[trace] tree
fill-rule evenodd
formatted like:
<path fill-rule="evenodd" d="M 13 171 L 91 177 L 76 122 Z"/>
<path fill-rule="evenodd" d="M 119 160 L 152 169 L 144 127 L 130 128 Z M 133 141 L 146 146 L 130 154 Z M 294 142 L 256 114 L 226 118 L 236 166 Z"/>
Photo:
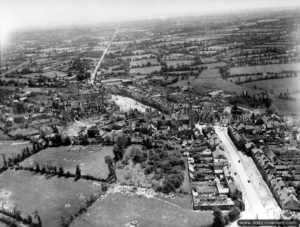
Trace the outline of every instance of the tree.
<path fill-rule="evenodd" d="M 215 208 L 214 212 L 213 210 L 213 215 L 214 217 L 212 227 L 223 227 L 225 226 L 225 222 L 222 212 L 219 208 Z"/>
<path fill-rule="evenodd" d="M 111 156 L 105 156 L 105 162 L 108 166 L 109 170 L 110 174 L 109 172 L 109 177 L 111 176 L 114 178 L 112 179 L 117 179 L 115 171 L 115 168 L 113 158 L 112 160 Z"/>
<path fill-rule="evenodd" d="M 3 159 L 3 165 L 5 168 L 9 168 L 8 167 L 6 159 L 6 156 L 3 152 L 1 155 Z"/>
<path fill-rule="evenodd" d="M 121 148 L 123 147 L 117 144 L 115 144 L 113 149 L 114 157 L 115 161 L 118 161 L 122 159 L 123 158 L 124 148 Z"/>
<path fill-rule="evenodd" d="M 28 215 L 27 220 L 28 224 L 32 224 L 32 219 L 31 215 Z"/>
<path fill-rule="evenodd" d="M 63 167 L 59 167 L 58 175 L 61 176 L 64 174 L 64 171 Z"/>
<path fill-rule="evenodd" d="M 228 215 L 230 222 L 232 222 L 239 218 L 240 214 L 240 209 L 236 206 L 235 205 L 232 209 L 232 210 L 229 211 Z"/>
<path fill-rule="evenodd" d="M 36 172 L 40 172 L 40 167 L 38 163 L 36 163 L 36 167 L 35 170 Z"/>
<path fill-rule="evenodd" d="M 81 177 L 81 173 L 80 166 L 78 165 L 76 165 L 76 169 L 75 176 L 76 174 L 76 179 L 80 179 Z"/>

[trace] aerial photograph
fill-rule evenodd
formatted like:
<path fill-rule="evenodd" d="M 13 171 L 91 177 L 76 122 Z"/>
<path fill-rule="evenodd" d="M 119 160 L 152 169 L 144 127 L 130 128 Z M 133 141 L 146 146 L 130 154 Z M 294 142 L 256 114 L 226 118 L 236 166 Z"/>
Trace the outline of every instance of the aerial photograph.
<path fill-rule="evenodd" d="M 0 0 L 0 227 L 177 227 L 300 226 L 300 0 L 5 0 Z"/>

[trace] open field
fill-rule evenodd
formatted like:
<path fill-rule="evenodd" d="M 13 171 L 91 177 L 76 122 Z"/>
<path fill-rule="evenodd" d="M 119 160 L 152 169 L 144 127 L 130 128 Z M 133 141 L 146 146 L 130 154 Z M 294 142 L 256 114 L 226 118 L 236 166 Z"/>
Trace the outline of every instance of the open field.
<path fill-rule="evenodd" d="M 16 206 L 25 216 L 32 214 L 34 210 L 37 210 L 42 220 L 43 226 L 48 227 L 60 226 L 60 220 L 61 216 L 66 217 L 75 213 L 79 210 L 81 206 L 89 196 L 98 192 L 101 190 L 101 185 L 97 183 L 83 180 L 76 181 L 75 183 L 73 179 L 57 178 L 58 177 L 47 179 L 46 177 L 39 175 L 33 175 L 32 173 L 20 171 L 7 171 L 0 175 L 0 201 L 7 210 Z"/>
<path fill-rule="evenodd" d="M 147 74 L 151 73 L 155 71 L 159 71 L 161 68 L 161 66 L 149 66 L 151 67 L 135 68 L 131 68 L 129 72 L 131 74 Z"/>
<path fill-rule="evenodd" d="M 226 65 L 226 63 L 224 62 L 218 62 L 214 63 L 212 63 L 204 64 L 203 66 L 208 68 L 206 69 L 211 69 L 221 67 L 225 67 Z"/>
<path fill-rule="evenodd" d="M 5 154 L 7 159 L 13 156 L 15 156 L 22 153 L 22 150 L 27 147 L 30 148 L 32 148 L 32 144 L 29 143 L 29 141 L 17 140 L 0 140 L 0 154 Z M 0 159 L 0 168 L 3 167 L 3 160 L 1 156 Z"/>
<path fill-rule="evenodd" d="M 292 93 L 299 90 L 300 92 L 300 78 L 280 78 L 278 79 L 274 79 L 258 81 L 251 82 L 243 84 L 242 86 L 249 88 L 253 88 L 256 84 L 256 86 L 259 90 L 261 88 L 264 90 L 268 91 L 270 93 L 273 89 L 273 93 L 278 95 L 281 93 L 287 92 L 288 91 Z"/>
<path fill-rule="evenodd" d="M 159 64 L 157 60 L 155 58 L 151 58 L 151 59 L 140 60 L 136 61 L 131 61 L 130 64 L 131 68 L 132 66 L 136 66 L 141 65 L 139 66 L 145 65 L 149 62 L 152 64 Z"/>
<path fill-rule="evenodd" d="M 57 167 L 63 166 L 65 172 L 70 171 L 71 173 L 75 173 L 76 164 L 80 166 L 81 172 L 83 174 L 88 174 L 97 177 L 106 178 L 109 172 L 107 165 L 105 162 L 105 156 L 109 155 L 113 158 L 112 147 L 108 146 L 102 147 L 98 145 L 91 145 L 86 147 L 82 146 L 72 146 L 66 147 L 48 148 L 32 156 L 21 163 L 22 166 L 35 166 L 35 163 L 39 163 L 40 166 L 43 165 L 51 164 Z"/>
<path fill-rule="evenodd" d="M 181 64 L 186 65 L 191 65 L 195 62 L 192 60 L 175 60 L 171 61 L 166 61 L 164 62 L 168 65 L 166 66 L 174 66 L 176 68 L 178 66 L 183 65 Z"/>
<path fill-rule="evenodd" d="M 197 212 L 185 209 L 154 198 L 147 198 L 140 196 L 133 195 L 135 196 L 124 195 L 120 193 L 113 194 L 109 194 L 106 198 L 97 201 L 88 211 L 88 212 L 77 219 L 71 224 L 72 227 L 93 226 L 97 226 L 116 227 L 123 226 L 127 223 L 133 221 L 138 221 L 139 226 L 148 227 L 183 227 L 181 226 L 189 227 L 210 225 L 212 222 L 212 212 Z"/>
<path fill-rule="evenodd" d="M 230 69 L 230 73 L 231 75 L 240 74 L 249 74 L 254 73 L 261 72 L 265 74 L 268 72 L 276 72 L 289 71 L 296 70 L 294 71 L 300 70 L 300 63 L 291 63 L 289 64 L 279 64 L 261 65 L 252 66 L 240 67 L 234 67 Z"/>
<path fill-rule="evenodd" d="M 251 94 L 254 93 L 258 93 L 253 89 L 249 88 L 245 88 L 230 82 L 226 80 L 222 79 L 218 69 L 209 69 L 203 71 L 198 78 L 192 77 L 191 77 L 187 80 L 182 81 L 178 81 L 177 83 L 170 85 L 174 87 L 180 86 L 178 87 L 181 87 L 186 86 L 188 81 L 190 81 L 190 85 L 196 89 L 197 90 L 202 91 L 206 91 L 210 90 L 219 89 L 230 92 L 238 94 L 242 94 L 243 91 L 246 90 Z"/>
<path fill-rule="evenodd" d="M 300 90 L 300 78 L 280 78 L 282 79 L 277 79 L 257 81 L 243 84 L 242 87 L 245 87 L 249 89 L 254 87 L 256 85 L 259 91 L 265 90 L 266 91 L 272 96 L 271 98 L 273 99 L 273 103 L 275 110 L 282 114 L 300 114 L 300 97 L 299 93 L 296 92 Z M 292 95 L 290 96 L 296 99 L 294 100 L 279 99 L 278 96 L 281 93 L 286 93 L 287 91 Z"/>

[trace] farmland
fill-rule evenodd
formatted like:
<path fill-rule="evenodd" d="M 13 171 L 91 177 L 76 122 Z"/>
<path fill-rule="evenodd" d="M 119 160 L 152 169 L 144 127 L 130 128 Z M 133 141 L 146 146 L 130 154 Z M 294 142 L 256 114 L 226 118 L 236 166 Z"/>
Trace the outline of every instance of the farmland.
<path fill-rule="evenodd" d="M 75 166 L 79 164 L 82 174 L 86 174 L 91 175 L 97 177 L 106 178 L 109 172 L 106 164 L 104 159 L 106 155 L 113 156 L 112 151 L 112 147 L 104 147 L 93 145 L 84 147 L 82 146 L 76 146 L 53 148 L 48 148 L 31 157 L 27 159 L 20 164 L 23 166 L 35 166 L 35 163 L 37 163 L 41 166 L 50 164 L 57 167 L 63 167 L 65 171 L 69 171 L 71 173 L 75 173 Z"/>
<path fill-rule="evenodd" d="M 16 207 L 21 210 L 21 213 L 26 216 L 31 214 L 37 209 L 44 225 L 42 226 L 59 226 L 61 216 L 66 217 L 73 214 L 78 211 L 80 207 L 84 202 L 86 198 L 93 194 L 98 192 L 102 188 L 99 184 L 86 181 L 80 180 L 75 183 L 73 179 L 58 178 L 56 177 L 50 179 L 40 175 L 32 175 L 31 173 L 20 171 L 7 171 L 0 175 L 0 199 L 1 203 L 5 202 L 4 206 L 6 209 Z"/>

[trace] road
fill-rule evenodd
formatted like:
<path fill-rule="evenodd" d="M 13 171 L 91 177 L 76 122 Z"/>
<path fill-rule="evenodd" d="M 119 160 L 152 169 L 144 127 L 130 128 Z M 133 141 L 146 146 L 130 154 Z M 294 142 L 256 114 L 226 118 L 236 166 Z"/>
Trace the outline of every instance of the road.
<path fill-rule="evenodd" d="M 231 160 L 231 163 L 235 168 L 239 177 L 240 183 L 245 196 L 245 201 L 246 209 L 242 218 L 251 218 L 266 219 L 270 219 L 274 218 L 273 214 L 269 214 L 268 210 L 264 207 L 258 194 L 259 192 L 255 190 L 255 188 L 252 181 L 256 180 L 255 178 L 251 178 L 250 184 L 248 181 L 249 179 L 246 170 L 242 162 L 239 162 L 240 158 L 238 152 L 236 148 L 229 137 L 227 133 L 227 128 L 216 127 L 215 126 L 215 130 L 220 139 L 223 143 L 225 150 L 228 154 Z"/>
<path fill-rule="evenodd" d="M 111 44 L 116 36 L 119 30 L 119 25 L 116 29 L 116 30 L 113 36 L 108 45 L 104 51 L 97 64 L 94 70 L 91 75 L 91 76 L 90 82 L 93 86 L 95 78 L 97 71 L 101 64 L 101 63 L 103 60 L 105 56 L 111 45 Z"/>
<path fill-rule="evenodd" d="M 3 76 L 4 76 L 22 67 L 28 64 L 30 62 L 28 60 L 24 62 L 17 66 L 13 68 L 8 70 L 5 72 L 1 74 L 0 73 L 0 77 Z"/>

